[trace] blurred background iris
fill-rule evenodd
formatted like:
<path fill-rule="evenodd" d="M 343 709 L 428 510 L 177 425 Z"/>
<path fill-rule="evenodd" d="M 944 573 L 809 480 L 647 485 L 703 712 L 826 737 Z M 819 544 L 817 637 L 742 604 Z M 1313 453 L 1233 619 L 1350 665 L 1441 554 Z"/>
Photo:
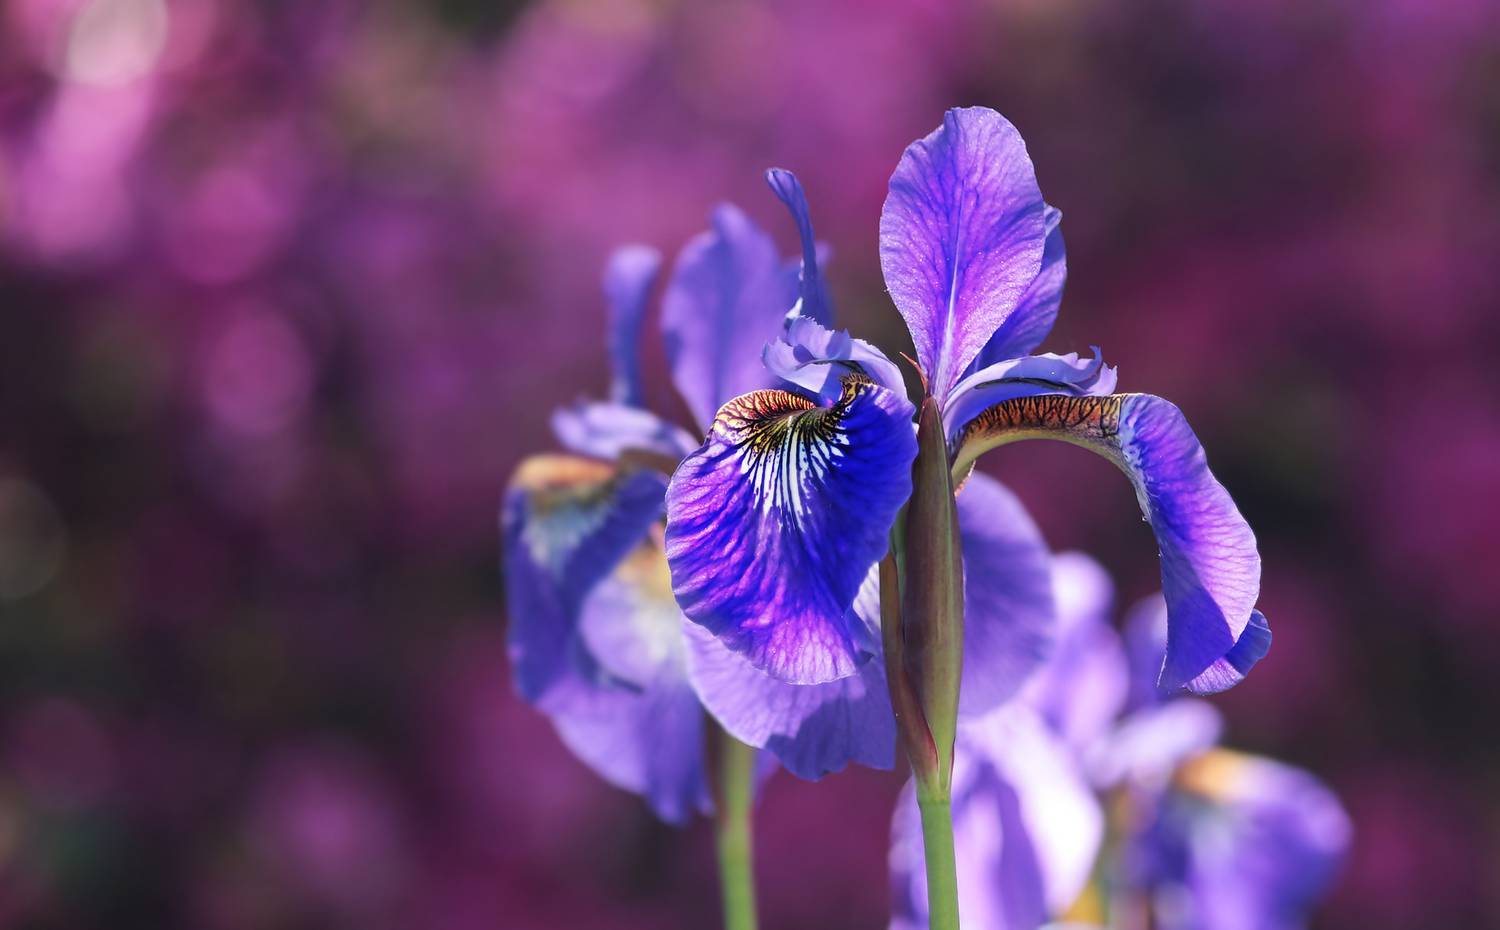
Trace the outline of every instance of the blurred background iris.
<path fill-rule="evenodd" d="M 509 689 L 497 561 L 499 489 L 523 453 L 547 447 L 550 410 L 605 386 L 601 261 L 615 243 L 638 239 L 673 253 L 721 198 L 737 201 L 791 249 L 796 238 L 760 178 L 771 164 L 799 172 L 826 240 L 841 323 L 893 351 L 907 338 L 881 287 L 875 235 L 885 183 L 902 149 L 958 104 L 997 107 L 1025 134 L 1047 199 L 1063 210 L 1071 280 L 1049 351 L 1103 349 L 1129 389 L 1165 394 L 1183 406 L 1260 539 L 1276 647 L 1248 682 L 1222 698 L 1232 743 L 1313 769 L 1344 798 L 1357 829 L 1351 860 L 1315 927 L 1481 926 L 1500 920 L 1500 706 L 1493 671 L 1500 657 L 1500 299 L 1500 9 L 1487 2 L 1228 0 L 914 2 L 231 2 L 208 0 L 7 0 L 0 15 L 0 927 L 703 927 L 717 920 L 711 841 L 702 825 L 678 833 L 586 771 Z M 811 786 L 781 775 L 767 787 L 758 827 L 764 919 L 768 927 L 868 928 L 887 918 L 885 843 L 899 775 L 856 771 Z M 1126 603 L 1158 586 L 1152 538 L 1109 466 L 1072 450 L 1027 444 L 986 461 L 1033 509 L 1053 546 L 1094 552 L 1116 573 Z M 649 387 L 675 404 L 658 369 Z"/>

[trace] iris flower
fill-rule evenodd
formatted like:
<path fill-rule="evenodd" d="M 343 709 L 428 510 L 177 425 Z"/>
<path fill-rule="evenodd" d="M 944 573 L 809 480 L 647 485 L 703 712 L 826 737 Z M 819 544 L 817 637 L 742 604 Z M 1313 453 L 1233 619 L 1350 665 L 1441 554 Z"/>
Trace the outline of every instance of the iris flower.
<path fill-rule="evenodd" d="M 899 369 L 872 345 L 809 319 L 793 319 L 764 353 L 765 365 L 786 384 L 734 397 L 717 410 L 705 443 L 678 466 L 668 487 L 665 543 L 674 592 L 683 611 L 723 647 L 766 676 L 801 686 L 860 681 L 880 651 L 901 741 L 914 768 L 929 847 L 933 899 L 945 908 L 933 925 L 956 926 L 949 805 L 960 689 L 1014 691 L 1024 683 L 985 662 L 965 662 L 975 645 L 965 628 L 966 589 L 986 586 L 990 567 L 967 563 L 962 537 L 994 530 L 1000 514 L 962 502 L 994 485 L 970 473 L 978 456 L 997 446 L 1032 437 L 1064 440 L 1100 454 L 1124 471 L 1157 538 L 1170 629 L 1156 684 L 1165 691 L 1216 692 L 1242 678 L 1270 638 L 1255 608 L 1261 567 L 1253 535 L 1222 485 L 1211 475 L 1200 444 L 1177 406 L 1152 395 L 1113 393 L 1117 375 L 1095 356 L 1032 355 L 1055 320 L 1066 271 L 1059 212 L 1045 204 L 1018 130 L 992 109 L 951 109 L 938 130 L 909 146 L 893 174 L 880 223 L 880 259 L 889 292 L 911 335 L 922 380 L 921 396 L 909 401 Z M 730 731 L 743 730 L 712 683 L 700 681 L 700 693 Z M 827 717 L 845 712 L 837 703 L 824 706 Z M 879 631 L 869 620 L 878 602 Z"/>
<path fill-rule="evenodd" d="M 1123 641 L 1108 622 L 1113 595 L 1107 575 L 1087 557 L 1065 553 L 1054 560 L 1059 622 L 1057 649 L 1015 702 L 959 730 L 953 789 L 954 832 L 958 850 L 960 908 L 967 921 L 988 928 L 1030 928 L 1061 917 L 1105 919 L 1114 927 L 1150 926 L 1173 930 L 1297 930 L 1328 885 L 1347 850 L 1351 828 L 1338 799 L 1312 775 L 1282 763 L 1217 747 L 1222 722 L 1213 707 L 1197 699 L 1162 696 L 1154 686 L 1165 633 L 1165 601 L 1153 597 L 1130 612 Z M 915 930 L 929 925 L 916 790 L 907 786 L 894 817 L 890 863 L 894 895 L 892 930 Z M 1104 839 L 1103 799 L 1109 799 L 1109 840 Z"/>

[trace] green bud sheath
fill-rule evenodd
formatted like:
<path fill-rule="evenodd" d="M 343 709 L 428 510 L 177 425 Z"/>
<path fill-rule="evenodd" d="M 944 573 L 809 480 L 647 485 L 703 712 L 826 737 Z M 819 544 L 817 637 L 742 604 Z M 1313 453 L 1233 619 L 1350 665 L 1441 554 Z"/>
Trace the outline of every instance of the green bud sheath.
<path fill-rule="evenodd" d="M 953 485 L 939 404 L 931 396 L 924 398 L 919 415 L 918 454 L 913 466 L 913 489 L 906 513 L 901 597 L 904 670 L 915 691 L 936 757 L 936 771 L 916 771 L 919 787 L 945 795 L 950 786 L 962 663 L 963 637 L 963 567 Z"/>

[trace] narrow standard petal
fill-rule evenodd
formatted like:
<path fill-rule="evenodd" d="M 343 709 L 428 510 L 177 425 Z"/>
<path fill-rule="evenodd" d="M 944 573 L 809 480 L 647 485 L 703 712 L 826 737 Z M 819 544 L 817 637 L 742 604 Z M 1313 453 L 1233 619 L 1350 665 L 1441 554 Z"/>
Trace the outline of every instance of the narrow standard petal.
<path fill-rule="evenodd" d="M 962 475 L 983 451 L 1019 439 L 1052 438 L 1083 446 L 1113 461 L 1130 479 L 1160 549 L 1163 590 L 1169 612 L 1166 655 L 1157 684 L 1166 692 L 1188 687 L 1235 648 L 1250 621 L 1259 589 L 1260 561 L 1253 534 L 1226 491 L 1209 470 L 1201 445 L 1175 404 L 1150 395 L 1075 396 L 1050 394 L 1006 400 L 987 409 L 959 428 L 955 472 Z M 1243 666 L 1254 653 L 1253 643 L 1235 657 Z M 1203 686 L 1223 683 L 1224 675 L 1210 675 Z"/>
<path fill-rule="evenodd" d="M 570 676 L 539 704 L 572 752 L 613 785 L 643 796 L 660 818 L 681 824 L 695 812 L 707 812 L 711 805 L 705 766 L 705 716 L 688 678 L 682 616 L 672 596 L 660 538 L 654 534 L 638 545 L 583 601 L 579 625 L 585 647 L 605 675 L 601 677 Z"/>
<path fill-rule="evenodd" d="M 851 374 L 864 375 L 886 389 L 899 394 L 905 394 L 905 384 L 898 367 L 869 342 L 851 337 L 848 331 L 834 331 L 810 318 L 796 317 L 789 320 L 779 338 L 766 345 L 763 355 L 764 366 L 774 375 L 813 393 L 826 403 L 833 403 L 842 394 L 842 380 Z"/>
<path fill-rule="evenodd" d="M 575 453 L 607 461 L 616 461 L 630 453 L 645 453 L 675 463 L 695 449 L 698 444 L 686 431 L 645 409 L 619 403 L 583 401 L 555 411 L 551 423 L 554 434 L 562 446 Z"/>
<path fill-rule="evenodd" d="M 786 391 L 760 391 L 734 399 L 718 413 L 706 444 L 678 467 L 667 492 L 667 550 L 676 596 L 685 613 L 758 668 L 781 680 L 809 684 L 848 677 L 866 660 L 846 615 L 867 572 L 887 550 L 889 529 L 911 490 L 911 465 L 916 453 L 909 401 L 863 378 L 848 378 L 839 402 L 826 408 Z"/>
<path fill-rule="evenodd" d="M 603 278 L 603 287 L 609 310 L 609 350 L 612 364 L 611 399 L 617 403 L 639 407 L 645 406 L 639 361 L 638 343 L 649 294 L 661 265 L 661 255 L 657 250 L 641 245 L 630 245 L 616 250 L 608 260 Z"/>
<path fill-rule="evenodd" d="M 1031 930 L 1064 911 L 1079 895 L 1087 881 L 1103 836 L 1104 814 L 1069 751 L 1028 708 L 1013 705 L 961 729 L 955 759 L 952 809 L 958 869 L 959 909 L 965 925 L 995 930 Z M 893 841 L 890 859 L 894 900 L 892 930 L 917 930 L 928 927 L 925 874 L 920 822 L 915 796 L 910 782 L 899 800 L 893 822 Z"/>
<path fill-rule="evenodd" d="M 818 250 L 805 193 L 800 182 L 793 173 L 784 169 L 774 168 L 767 171 L 766 180 L 773 191 L 787 208 L 797 226 L 802 254 L 799 278 L 799 316 L 814 320 L 825 326 L 831 326 L 833 321 L 833 309 L 826 283 L 820 272 Z"/>
<path fill-rule="evenodd" d="M 621 472 L 611 466 L 569 456 L 545 455 L 525 460 L 506 491 L 502 514 L 505 580 L 509 620 L 508 641 L 516 687 L 524 699 L 534 703 L 543 699 L 549 688 L 569 672 L 576 641 L 579 610 L 585 596 L 646 536 L 649 527 L 661 517 L 665 480 L 649 472 Z"/>
<path fill-rule="evenodd" d="M 700 426 L 706 433 L 716 410 L 730 399 L 772 383 L 759 360 L 763 345 L 779 332 L 788 311 L 797 300 L 795 276 L 786 275 L 772 239 L 738 209 L 725 203 L 712 213 L 712 229 L 693 238 L 680 252 L 663 298 L 662 323 L 674 383 Z"/>
<path fill-rule="evenodd" d="M 941 128 L 908 147 L 892 177 L 880 224 L 881 263 L 887 288 L 906 322 L 933 393 L 940 401 L 1015 309 L 1041 269 L 1046 235 L 1044 205 L 1029 155 L 1017 129 L 992 109 L 950 109 Z"/>
<path fill-rule="evenodd" d="M 1065 249 L 1060 225 L 1062 212 L 1048 205 L 1043 213 L 1046 236 L 1040 271 L 1011 313 L 989 341 L 971 367 L 973 371 L 1007 360 L 1029 355 L 1044 341 L 1054 325 L 1062 297 L 1067 272 Z"/>

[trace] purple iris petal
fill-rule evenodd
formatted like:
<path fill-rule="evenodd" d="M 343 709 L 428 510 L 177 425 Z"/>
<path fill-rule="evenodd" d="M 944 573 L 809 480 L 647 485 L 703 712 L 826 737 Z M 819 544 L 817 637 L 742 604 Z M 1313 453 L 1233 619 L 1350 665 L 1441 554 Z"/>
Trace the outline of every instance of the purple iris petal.
<path fill-rule="evenodd" d="M 763 357 L 765 367 L 778 377 L 812 392 L 825 402 L 835 402 L 842 392 L 842 379 L 852 373 L 864 374 L 886 389 L 904 396 L 906 388 L 898 367 L 870 343 L 850 336 L 849 332 L 831 330 L 812 318 L 798 317 L 789 320 L 779 337 L 765 346 Z"/>
<path fill-rule="evenodd" d="M 617 249 L 608 260 L 603 278 L 603 287 L 609 309 L 609 350 L 612 364 L 611 399 L 618 403 L 639 407 L 645 406 L 639 363 L 638 341 L 649 294 L 661 264 L 661 254 L 648 246 L 632 245 Z"/>
<path fill-rule="evenodd" d="M 663 297 L 662 322 L 674 382 L 700 427 L 706 432 L 718 407 L 737 396 L 770 383 L 760 359 L 760 348 L 780 330 L 783 320 L 797 299 L 795 275 L 787 275 L 773 241 L 736 207 L 724 203 L 712 213 L 711 229 L 691 239 L 679 255 Z"/>
<path fill-rule="evenodd" d="M 1078 771 L 1071 754 L 1033 713 L 1016 705 L 960 729 L 955 758 L 952 805 L 960 910 L 965 925 L 996 930 L 1031 930 L 1070 906 L 1086 883 L 1103 834 L 1103 816 L 1096 799 Z M 913 788 L 909 783 L 896 807 L 890 860 L 894 893 L 892 930 L 915 930 L 928 927 L 925 873 L 919 814 Z"/>
<path fill-rule="evenodd" d="M 895 757 L 895 723 L 881 657 L 877 651 L 854 675 L 821 684 L 792 684 L 772 677 L 752 666 L 746 658 L 733 652 L 701 626 L 688 624 L 689 675 L 705 707 L 731 735 L 745 743 L 770 751 L 791 773 L 811 781 L 855 763 L 879 769 L 892 769 Z"/>
<path fill-rule="evenodd" d="M 1212 705 L 1199 699 L 1182 698 L 1141 709 L 1125 718 L 1106 739 L 1091 746 L 1085 755 L 1090 776 L 1097 785 L 1111 787 L 1124 783 L 1160 787 L 1180 763 L 1213 747 L 1221 736 L 1223 725 L 1222 717 Z"/>
<path fill-rule="evenodd" d="M 942 127 L 907 148 L 892 177 L 880 224 L 880 253 L 885 282 L 910 331 L 932 391 L 940 401 L 1018 305 L 1041 269 L 1046 233 L 1043 201 L 1028 152 L 1016 128 L 992 109 L 970 108 L 948 110 Z"/>
<path fill-rule="evenodd" d="M 1031 354 L 1043 342 L 1055 323 L 1067 274 L 1065 249 L 1060 226 L 1061 212 L 1048 205 L 1043 213 L 1046 235 L 1040 272 L 1027 289 L 1014 310 L 996 332 L 974 362 L 972 369 L 983 368 L 1002 361 Z"/>
<path fill-rule="evenodd" d="M 645 537 L 650 526 L 661 517 L 665 483 L 660 476 L 648 472 L 620 473 L 610 466 L 568 456 L 546 455 L 530 458 L 519 468 L 506 493 L 502 514 L 510 654 L 517 689 L 524 699 L 536 703 L 570 670 L 577 637 L 577 620 L 584 597 Z"/>
<path fill-rule="evenodd" d="M 784 169 L 774 168 L 767 171 L 766 179 L 773 191 L 790 212 L 798 228 L 802 256 L 799 277 L 799 316 L 813 319 L 826 326 L 832 326 L 833 310 L 825 281 L 820 272 L 818 250 L 805 193 L 800 182 L 793 173 Z"/>
<path fill-rule="evenodd" d="M 681 824 L 695 812 L 711 809 L 705 770 L 705 714 L 688 680 L 682 616 L 673 599 L 664 557 L 658 539 L 647 539 L 622 561 L 610 576 L 596 585 L 581 604 L 579 626 L 583 645 L 604 676 L 569 676 L 539 703 L 573 753 L 612 784 L 643 796 L 662 820 Z"/>
<path fill-rule="evenodd" d="M 1174 819 L 1184 842 L 1186 874 L 1179 877 L 1190 893 L 1188 909 L 1175 920 L 1167 914 L 1161 926 L 1174 930 L 1190 926 L 1207 930 L 1295 930 L 1305 926 L 1308 910 L 1329 886 L 1348 849 L 1351 837 L 1350 820 L 1333 792 L 1307 772 L 1267 759 L 1216 751 L 1189 765 L 1180 780 L 1186 796 Z"/>
<path fill-rule="evenodd" d="M 699 445 L 686 431 L 645 409 L 620 403 L 583 401 L 557 410 L 552 417 L 553 431 L 560 444 L 572 452 L 608 461 L 618 460 L 627 451 L 644 451 L 679 460 Z"/>
<path fill-rule="evenodd" d="M 1052 561 L 1053 588 L 1058 620 L 1056 643 L 1052 655 L 1026 686 L 1022 696 L 1074 750 L 1084 749 L 1106 733 L 1125 704 L 1129 686 L 1126 656 L 1119 637 L 1108 621 L 1114 598 L 1113 584 L 1104 570 L 1095 560 L 1079 552 L 1059 553 Z"/>
<path fill-rule="evenodd" d="M 1045 660 L 1052 645 L 1055 618 L 1049 552 L 1038 528 L 1016 496 L 993 478 L 975 473 L 958 494 L 957 501 L 965 580 L 964 668 L 960 697 L 960 713 L 973 717 L 995 708 L 1014 695 Z"/>
<path fill-rule="evenodd" d="M 956 445 L 964 427 L 985 410 L 1007 399 L 1056 393 L 1065 393 L 1080 396 L 1099 396 L 1113 393 L 1117 384 L 1117 369 L 1104 365 L 1099 349 L 1094 346 L 1094 358 L 1085 360 L 1073 352 L 1064 355 L 1048 354 L 1007 359 L 985 367 L 966 376 L 954 387 L 944 407 L 944 422 L 950 445 Z"/>
<path fill-rule="evenodd" d="M 1121 456 L 1160 546 L 1163 589 L 1168 608 L 1167 648 L 1157 686 L 1169 692 L 1190 686 L 1233 650 L 1250 622 L 1260 584 L 1260 559 L 1253 534 L 1225 489 L 1210 472 L 1203 449 L 1177 406 L 1151 395 L 1127 395 L 1121 406 L 1118 431 Z M 1237 654 L 1238 661 L 1251 663 L 1265 653 L 1253 649 Z M 1210 676 L 1206 685 L 1222 684 L 1223 676 Z"/>
<path fill-rule="evenodd" d="M 887 550 L 889 529 L 911 490 L 911 465 L 916 453 L 911 404 L 902 396 L 863 379 L 848 378 L 839 402 L 825 408 L 786 391 L 759 391 L 734 399 L 719 412 L 705 445 L 681 463 L 667 491 L 667 550 L 676 595 L 684 612 L 757 667 L 782 680 L 810 684 L 848 677 L 867 659 L 845 615 L 869 569 Z"/>

